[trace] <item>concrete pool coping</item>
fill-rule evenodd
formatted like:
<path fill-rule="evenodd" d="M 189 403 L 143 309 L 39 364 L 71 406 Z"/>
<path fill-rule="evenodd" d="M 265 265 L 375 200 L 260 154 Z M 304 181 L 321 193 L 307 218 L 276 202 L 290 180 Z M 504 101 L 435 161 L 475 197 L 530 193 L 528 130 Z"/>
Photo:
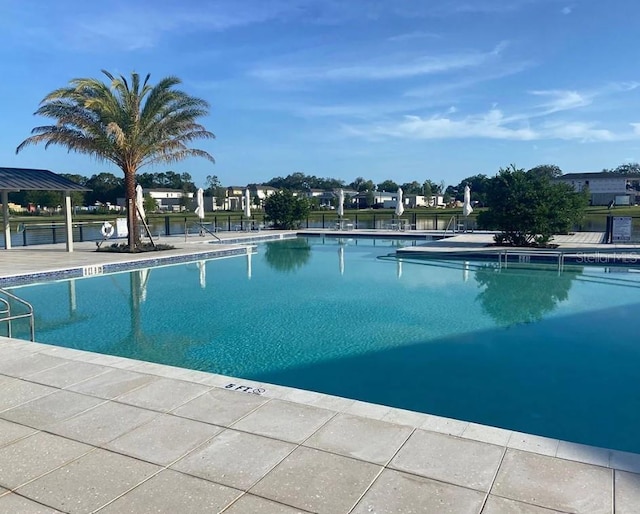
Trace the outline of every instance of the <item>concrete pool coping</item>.
<path fill-rule="evenodd" d="M 171 512 L 176 501 L 191 512 L 267 513 L 274 512 L 401 512 L 405 511 L 498 513 L 517 512 L 632 512 L 640 502 L 640 455 L 594 447 L 270 384 L 263 384 L 197 371 L 13 339 L 0 338 L 0 511 L 29 511 L 46 506 L 62 512 L 136 512 L 148 507 Z M 88 266 L 130 261 L 131 255 L 85 252 L 77 266 Z M 64 269 L 59 263 L 69 254 L 51 251 L 40 253 L 39 272 Z M 197 259 L 211 250 L 190 246 L 179 250 Z M 4 277 L 6 261 L 0 262 L 0 277 Z M 134 260 L 143 266 L 143 253 Z M 108 262 L 94 259 L 108 254 Z"/>

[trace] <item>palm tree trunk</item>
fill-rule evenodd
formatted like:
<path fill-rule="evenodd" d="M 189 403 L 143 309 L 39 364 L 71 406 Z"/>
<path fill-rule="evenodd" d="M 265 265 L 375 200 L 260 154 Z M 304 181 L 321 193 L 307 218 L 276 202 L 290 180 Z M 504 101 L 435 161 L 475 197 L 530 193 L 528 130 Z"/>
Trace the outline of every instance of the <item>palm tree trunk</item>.
<path fill-rule="evenodd" d="M 139 239 L 137 232 L 137 221 L 135 201 L 135 169 L 125 168 L 127 169 L 123 169 L 125 177 L 125 199 L 127 211 L 128 241 L 129 251 L 134 253 Z"/>

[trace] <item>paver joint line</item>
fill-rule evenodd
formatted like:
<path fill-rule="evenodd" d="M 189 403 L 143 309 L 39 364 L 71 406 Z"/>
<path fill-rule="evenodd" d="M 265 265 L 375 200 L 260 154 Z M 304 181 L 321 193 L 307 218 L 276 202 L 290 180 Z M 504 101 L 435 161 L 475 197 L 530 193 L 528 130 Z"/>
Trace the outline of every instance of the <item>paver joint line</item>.
<path fill-rule="evenodd" d="M 504 460 L 508 448 L 505 444 L 501 458 L 495 471 L 489 488 L 484 498 L 479 510 L 478 514 L 482 514 L 482 512 L 485 507 L 491 493 L 500 469 Z"/>

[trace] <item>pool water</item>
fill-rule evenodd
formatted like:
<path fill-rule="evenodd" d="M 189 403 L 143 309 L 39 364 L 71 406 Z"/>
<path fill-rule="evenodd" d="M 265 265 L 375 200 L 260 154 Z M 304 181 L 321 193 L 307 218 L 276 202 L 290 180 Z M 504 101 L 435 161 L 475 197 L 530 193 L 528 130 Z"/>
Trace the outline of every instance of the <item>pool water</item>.
<path fill-rule="evenodd" d="M 567 267 L 561 274 L 554 267 L 497 267 L 497 262 L 473 262 L 394 259 L 395 246 L 415 243 L 364 239 L 337 239 L 317 237 L 260 244 L 252 255 L 15 288 L 20 296 L 35 305 L 37 341 L 229 375 L 256 381 L 280 384 L 593 445 L 640 453 L 637 428 L 640 424 L 640 274 L 623 268 Z"/>

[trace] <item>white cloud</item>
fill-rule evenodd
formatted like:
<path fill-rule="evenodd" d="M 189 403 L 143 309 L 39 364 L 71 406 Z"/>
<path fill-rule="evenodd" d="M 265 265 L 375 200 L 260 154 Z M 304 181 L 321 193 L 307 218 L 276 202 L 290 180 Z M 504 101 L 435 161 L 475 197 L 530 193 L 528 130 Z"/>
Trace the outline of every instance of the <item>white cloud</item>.
<path fill-rule="evenodd" d="M 437 83 L 433 83 L 428 86 L 410 89 L 403 94 L 407 97 L 436 97 L 443 94 L 470 88 L 481 83 L 496 80 L 519 73 L 533 66 L 532 62 L 522 62 L 514 64 L 502 65 L 500 70 L 492 72 L 487 72 L 484 68 L 476 74 L 472 76 L 468 75 L 458 80 L 448 80 Z"/>
<path fill-rule="evenodd" d="M 570 6 L 565 6 L 561 11 L 562 14 L 567 15 L 571 14 L 573 10 L 574 9 Z"/>
<path fill-rule="evenodd" d="M 608 142 L 618 140 L 629 139 L 630 134 L 614 134 L 611 130 L 595 128 L 596 123 L 578 122 L 558 122 L 551 124 L 546 124 L 542 126 L 539 132 L 539 139 L 549 139 L 576 140 L 582 142 Z"/>
<path fill-rule="evenodd" d="M 388 41 L 396 42 L 400 42 L 410 40 L 423 39 L 425 38 L 440 39 L 442 36 L 436 33 L 431 32 L 419 31 L 414 31 L 389 37 Z"/>
<path fill-rule="evenodd" d="M 497 109 L 493 109 L 484 114 L 462 118 L 457 120 L 445 115 L 437 115 L 427 118 L 410 115 L 405 116 L 401 121 L 384 123 L 368 127 L 351 127 L 353 134 L 372 137 L 388 136 L 411 139 L 455 139 L 478 138 L 521 140 L 529 140 L 537 138 L 535 133 L 525 126 L 517 127 L 509 127 L 504 124 L 504 118 L 502 112 Z"/>
<path fill-rule="evenodd" d="M 601 128 L 594 122 L 558 121 L 542 123 L 533 127 L 524 115 L 515 115 L 507 117 L 498 108 L 493 108 L 485 113 L 457 118 L 452 117 L 453 112 L 427 117 L 408 115 L 400 120 L 366 125 L 345 127 L 345 132 L 349 135 L 375 139 L 388 137 L 419 140 L 479 138 L 524 141 L 554 139 L 584 142 L 605 142 L 638 139 L 640 135 L 640 123 L 632 124 L 633 131 L 616 133 L 608 129 Z"/>
<path fill-rule="evenodd" d="M 420 56 L 412 58 L 393 56 L 365 64 L 348 64 L 333 66 L 299 67 L 264 67 L 253 70 L 250 74 L 262 80 L 279 83 L 283 81 L 315 81 L 319 80 L 332 81 L 377 80 L 400 79 L 478 67 L 494 59 L 502 53 L 508 43 L 502 42 L 492 50 L 484 53 L 474 52 L 448 55 L 428 56 Z"/>
<path fill-rule="evenodd" d="M 545 90 L 543 91 L 531 91 L 531 94 L 538 96 L 550 98 L 549 101 L 540 105 L 539 107 L 543 108 L 546 114 L 582 107 L 591 104 L 594 96 L 594 94 L 579 93 L 578 91 L 564 90 Z"/>
<path fill-rule="evenodd" d="M 114 0 L 108 3 L 87 3 L 76 9 L 71 16 L 63 6 L 23 0 L 23 4 L 16 8 L 15 19 L 19 20 L 24 17 L 28 6 L 33 8 L 26 24 L 17 23 L 24 35 L 48 41 L 53 46 L 68 49 L 89 51 L 106 48 L 130 50 L 153 47 L 166 35 L 190 33 L 202 30 L 219 31 L 274 20 L 284 20 L 298 15 L 298 5 L 306 0 L 282 0 L 237 2 L 232 0 L 165 2 L 161 6 L 145 2 L 133 2 Z"/>

